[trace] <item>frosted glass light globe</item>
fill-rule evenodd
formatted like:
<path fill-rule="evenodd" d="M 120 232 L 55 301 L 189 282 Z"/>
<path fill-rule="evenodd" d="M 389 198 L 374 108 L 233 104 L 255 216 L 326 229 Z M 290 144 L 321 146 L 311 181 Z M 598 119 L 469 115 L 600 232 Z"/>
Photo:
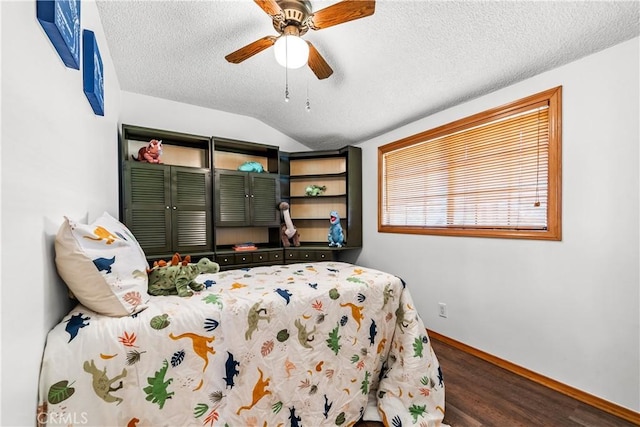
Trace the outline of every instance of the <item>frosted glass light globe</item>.
<path fill-rule="evenodd" d="M 309 53 L 309 47 L 306 41 L 295 35 L 285 35 L 278 38 L 274 46 L 274 52 L 276 60 L 281 66 L 293 69 L 299 68 L 307 64 Z"/>

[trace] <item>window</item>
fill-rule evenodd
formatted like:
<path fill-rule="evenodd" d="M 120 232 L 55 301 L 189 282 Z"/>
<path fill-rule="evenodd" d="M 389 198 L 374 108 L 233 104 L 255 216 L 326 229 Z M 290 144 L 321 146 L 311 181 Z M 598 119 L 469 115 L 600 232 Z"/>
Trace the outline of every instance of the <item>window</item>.
<path fill-rule="evenodd" d="M 381 146 L 378 150 L 378 187 L 379 197 L 378 228 L 380 232 L 534 239 L 561 240 L 561 86 L 476 115 Z"/>

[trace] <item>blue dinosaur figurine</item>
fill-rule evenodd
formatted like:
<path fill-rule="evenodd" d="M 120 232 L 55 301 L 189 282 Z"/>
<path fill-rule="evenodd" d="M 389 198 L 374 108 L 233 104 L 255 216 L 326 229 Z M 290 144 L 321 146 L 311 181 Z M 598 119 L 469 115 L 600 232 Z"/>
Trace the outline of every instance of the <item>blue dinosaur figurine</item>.
<path fill-rule="evenodd" d="M 342 247 L 344 243 L 344 235 L 342 227 L 340 223 L 340 217 L 337 211 L 330 211 L 330 224 L 328 236 L 329 247 Z"/>

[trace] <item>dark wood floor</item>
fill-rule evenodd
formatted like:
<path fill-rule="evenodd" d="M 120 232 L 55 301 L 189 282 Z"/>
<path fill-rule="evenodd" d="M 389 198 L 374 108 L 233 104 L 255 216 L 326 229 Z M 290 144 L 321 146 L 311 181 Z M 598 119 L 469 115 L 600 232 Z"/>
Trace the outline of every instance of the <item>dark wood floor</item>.
<path fill-rule="evenodd" d="M 442 368 L 445 384 L 445 394 L 446 410 L 444 422 L 452 427 L 484 427 L 488 426 L 503 427 L 531 426 L 558 427 L 633 427 L 633 424 L 517 375 L 432 338 L 432 345 Z M 383 423 L 371 422 L 359 422 L 355 427 L 381 427 Z"/>

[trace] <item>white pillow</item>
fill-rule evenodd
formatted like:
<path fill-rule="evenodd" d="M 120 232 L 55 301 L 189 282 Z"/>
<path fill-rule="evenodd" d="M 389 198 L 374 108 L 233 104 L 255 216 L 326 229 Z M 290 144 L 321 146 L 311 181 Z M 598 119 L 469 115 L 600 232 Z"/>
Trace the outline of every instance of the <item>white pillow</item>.
<path fill-rule="evenodd" d="M 106 315 L 119 317 L 133 314 L 144 310 L 149 299 L 147 291 L 148 280 L 147 273 L 148 264 L 144 253 L 132 233 L 120 222 L 105 212 L 102 216 L 89 225 L 79 223 L 66 217 L 55 239 L 56 263 L 58 272 L 78 301 L 95 312 Z"/>

